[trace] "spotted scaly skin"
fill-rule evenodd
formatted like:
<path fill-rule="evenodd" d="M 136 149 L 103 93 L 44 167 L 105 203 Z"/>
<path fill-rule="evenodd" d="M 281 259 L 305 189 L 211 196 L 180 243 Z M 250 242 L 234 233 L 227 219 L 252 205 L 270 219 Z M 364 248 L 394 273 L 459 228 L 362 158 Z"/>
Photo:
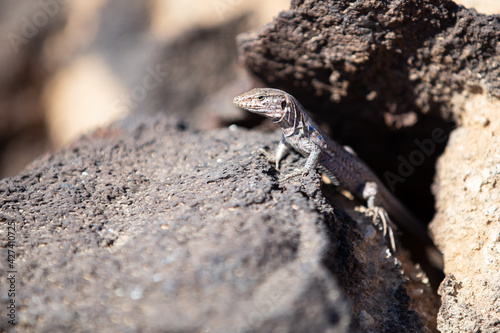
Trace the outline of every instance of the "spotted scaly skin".
<path fill-rule="evenodd" d="M 395 245 L 387 213 L 404 229 L 429 244 L 430 239 L 424 227 L 392 194 L 365 163 L 354 154 L 338 144 L 326 135 L 316 123 L 312 120 L 299 102 L 291 95 L 279 89 L 263 88 L 256 88 L 234 98 L 234 103 L 241 108 L 266 117 L 279 124 L 283 133 L 283 137 L 277 148 L 275 160 L 277 169 L 280 161 L 287 153 L 292 148 L 307 158 L 304 168 L 293 173 L 292 177 L 301 174 L 317 167 L 329 177 L 335 185 L 339 185 L 346 189 L 358 198 L 366 201 L 368 209 L 376 217 L 380 218 L 384 227 L 384 233 L 388 230 L 392 249 L 395 250 Z"/>

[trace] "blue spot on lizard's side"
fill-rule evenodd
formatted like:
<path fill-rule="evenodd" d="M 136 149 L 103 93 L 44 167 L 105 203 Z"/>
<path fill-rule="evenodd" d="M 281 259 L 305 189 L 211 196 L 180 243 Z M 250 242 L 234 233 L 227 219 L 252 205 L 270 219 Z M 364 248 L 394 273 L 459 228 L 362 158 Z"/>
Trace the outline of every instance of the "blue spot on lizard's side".
<path fill-rule="evenodd" d="M 310 132 L 314 131 L 316 129 L 311 125 L 310 124 L 308 128 Z"/>

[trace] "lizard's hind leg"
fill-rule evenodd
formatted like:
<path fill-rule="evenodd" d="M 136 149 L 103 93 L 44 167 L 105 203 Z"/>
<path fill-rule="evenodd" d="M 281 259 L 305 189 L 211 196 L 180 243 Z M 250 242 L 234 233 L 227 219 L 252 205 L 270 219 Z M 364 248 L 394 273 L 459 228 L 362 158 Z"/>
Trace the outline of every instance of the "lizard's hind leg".
<path fill-rule="evenodd" d="M 386 210 L 382 207 L 375 205 L 375 200 L 377 193 L 377 184 L 373 182 L 367 182 L 364 187 L 362 195 L 367 201 L 367 208 L 362 209 L 362 211 L 373 218 L 373 223 L 378 226 L 380 222 L 381 224 L 384 237 L 388 236 L 390 242 L 391 248 L 395 253 L 396 247 L 395 242 L 392 222 Z"/>
<path fill-rule="evenodd" d="M 373 213 L 373 221 L 376 226 L 378 223 L 377 221 L 379 218 L 382 224 L 383 234 L 384 237 L 388 236 L 391 245 L 391 249 L 395 252 L 396 248 L 392 223 L 388 215 L 388 214 L 384 208 L 377 206 L 371 207 L 373 208 L 368 207 L 368 210 L 371 210 Z"/>
<path fill-rule="evenodd" d="M 392 252 L 396 252 L 396 247 L 393 229 L 392 222 L 385 209 L 379 206 L 375 206 L 373 207 L 361 207 L 357 210 L 365 214 L 370 217 L 372 217 L 372 221 L 374 225 L 379 226 L 381 223 L 381 228 L 383 232 L 384 237 L 388 236 Z"/>

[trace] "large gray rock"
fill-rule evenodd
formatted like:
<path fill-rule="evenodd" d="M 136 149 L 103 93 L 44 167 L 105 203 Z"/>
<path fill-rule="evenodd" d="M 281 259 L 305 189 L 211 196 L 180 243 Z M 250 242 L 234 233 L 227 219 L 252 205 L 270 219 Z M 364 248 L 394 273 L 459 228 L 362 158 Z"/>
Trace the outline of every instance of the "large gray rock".
<path fill-rule="evenodd" d="M 288 332 L 411 331 L 424 331 L 435 316 L 437 308 L 419 270 L 408 260 L 403 250 L 396 259 L 387 248 L 387 241 L 368 219 L 353 209 L 357 204 L 339 195 L 325 197 L 317 172 L 285 182 L 277 181 L 277 172 L 256 150 L 277 141 L 277 134 L 253 133 L 240 128 L 194 133 L 175 120 L 163 118 L 126 121 L 81 139 L 69 147 L 35 161 L 22 174 L 0 181 L 0 221 L 5 232 L 8 223 L 15 224 L 15 289 L 16 319 L 19 329 L 26 332 L 84 331 L 253 332 L 284 331 Z M 297 155 L 291 155 L 284 163 L 284 172 L 296 165 Z M 4 318 L 1 329 L 14 331 Z M 4 296 L 0 305 L 4 310 L 10 299 Z M 7 284 L 2 284 L 2 295 L 6 295 Z M 360 221 L 355 222 L 343 209 Z"/>

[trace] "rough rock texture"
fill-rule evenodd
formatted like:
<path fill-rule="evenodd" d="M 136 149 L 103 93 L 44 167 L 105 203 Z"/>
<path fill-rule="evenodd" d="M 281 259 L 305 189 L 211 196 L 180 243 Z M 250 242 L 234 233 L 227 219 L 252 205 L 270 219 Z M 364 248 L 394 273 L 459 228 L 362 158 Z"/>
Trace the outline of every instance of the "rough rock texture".
<path fill-rule="evenodd" d="M 276 20 L 258 33 L 241 36 L 240 43 L 244 65 L 264 81 L 282 87 L 309 102 L 323 96 L 339 103 L 339 112 L 354 112 L 361 107 L 359 101 L 368 101 L 373 113 L 385 113 L 393 126 L 408 126 L 414 123 L 414 113 L 447 111 L 453 93 L 466 87 L 481 89 L 481 82 L 491 94 L 500 97 L 500 60 L 499 56 L 500 18 L 494 15 L 486 16 L 464 8 L 448 0 L 407 1 L 403 0 L 381 1 L 314 1 L 294 0 L 290 11 L 282 12 Z"/>
<path fill-rule="evenodd" d="M 460 95 L 453 99 L 457 110 L 461 110 L 460 126 L 451 135 L 445 153 L 439 159 L 434 189 L 437 201 L 437 212 L 431 226 L 437 244 L 445 255 L 445 271 L 449 274 L 440 288 L 442 300 L 438 325 L 440 332 L 500 332 L 500 160 L 500 101 L 479 95 L 466 96 Z"/>
<path fill-rule="evenodd" d="M 399 1 L 309 1 L 295 0 L 290 8 L 259 32 L 248 33 L 239 37 L 241 62 L 265 85 L 282 88 L 293 94 L 312 112 L 327 123 L 334 138 L 353 147 L 386 182 L 387 171 L 401 176 L 403 180 L 398 186 L 400 196 L 424 219 L 430 220 L 434 206 L 429 188 L 433 179 L 437 213 L 432 228 L 437 244 L 444 254 L 446 279 L 440 289 L 443 303 L 438 321 L 440 330 L 452 332 L 486 331 L 498 332 L 500 323 L 498 298 L 500 287 L 498 276 L 500 253 L 498 178 L 499 170 L 498 115 L 500 91 L 500 16 L 479 14 L 447 0 Z M 437 131 L 450 141 L 434 175 L 437 156 L 443 151 L 447 140 L 435 140 Z M 402 160 L 412 161 L 416 162 L 404 171 Z"/>
<path fill-rule="evenodd" d="M 0 221 L 3 235 L 9 223 L 15 223 L 15 280 L 18 328 L 23 332 L 84 331 L 268 332 L 272 331 L 301 332 L 352 332 L 360 328 L 366 332 L 426 331 L 425 326 L 431 327 L 437 309 L 429 287 L 422 283 L 425 278 L 401 250 L 397 259 L 388 252 L 387 242 L 367 218 L 353 211 L 357 204 L 338 194 L 334 199 L 324 196 L 317 172 L 283 183 L 278 182 L 276 171 L 256 150 L 268 144 L 277 145 L 278 134 L 253 133 L 239 128 L 195 133 L 172 119 L 135 119 L 95 133 L 56 153 L 37 160 L 19 175 L 0 181 Z M 289 155 L 283 165 L 289 171 L 297 161 L 298 155 Z M 330 202 L 337 202 L 359 220 L 359 224 Z M 0 305 L 4 310 L 10 299 L 3 296 Z M 2 235 L 3 252 L 6 257 L 7 241 Z M 1 329 L 14 330 L 2 319 Z M 1 284 L 2 295 L 6 295 L 7 284 Z M 1 260 L 3 272 L 7 261 Z"/>

